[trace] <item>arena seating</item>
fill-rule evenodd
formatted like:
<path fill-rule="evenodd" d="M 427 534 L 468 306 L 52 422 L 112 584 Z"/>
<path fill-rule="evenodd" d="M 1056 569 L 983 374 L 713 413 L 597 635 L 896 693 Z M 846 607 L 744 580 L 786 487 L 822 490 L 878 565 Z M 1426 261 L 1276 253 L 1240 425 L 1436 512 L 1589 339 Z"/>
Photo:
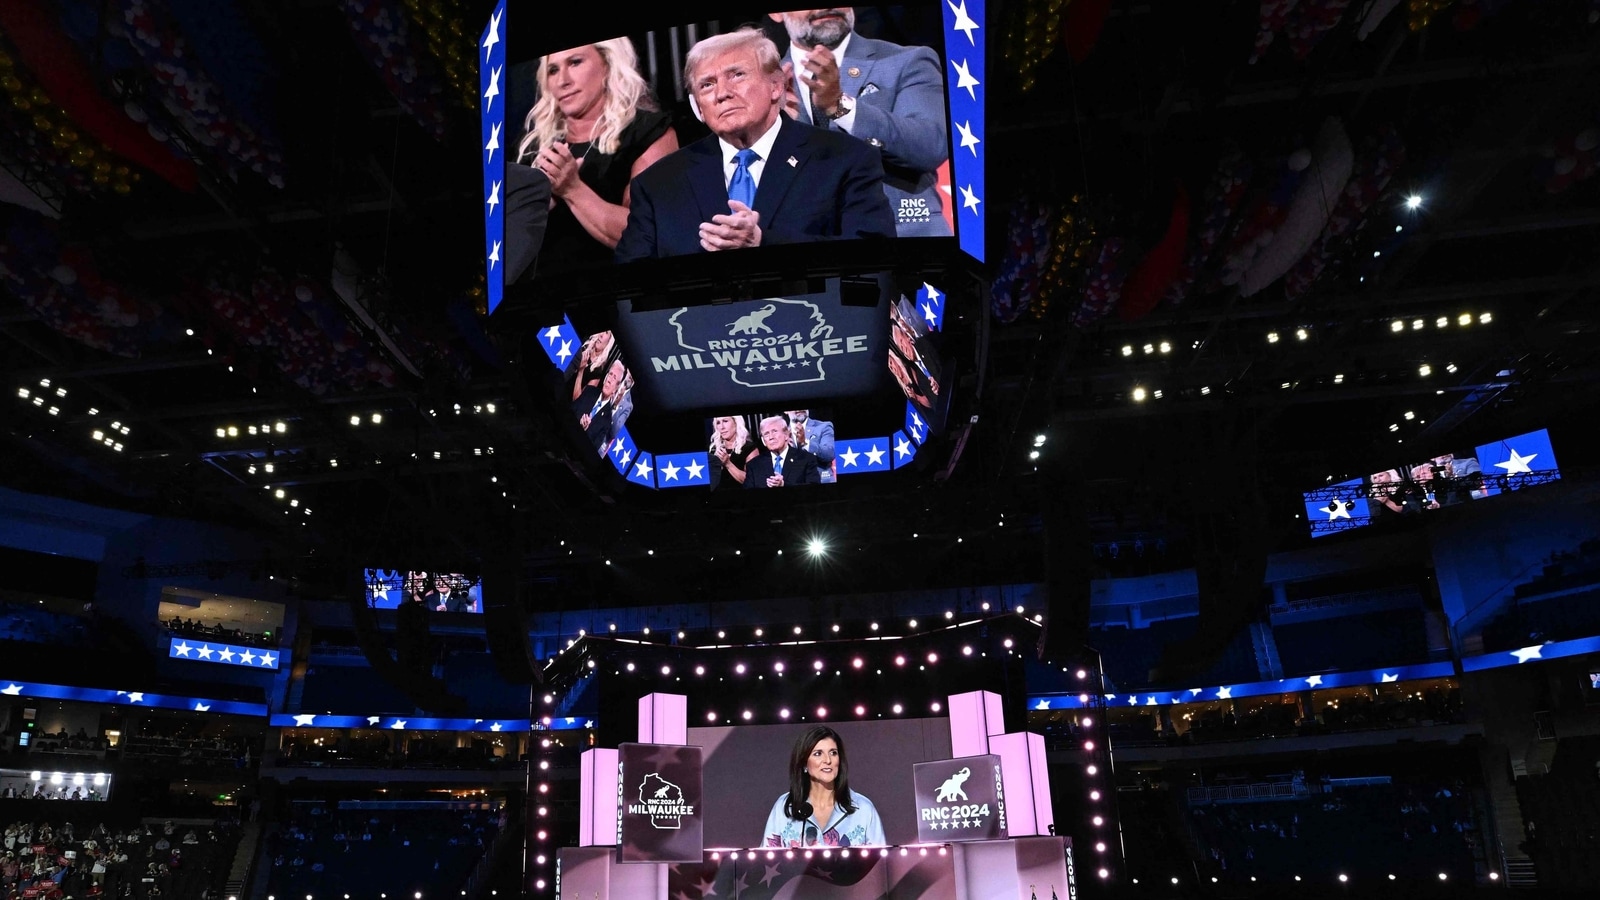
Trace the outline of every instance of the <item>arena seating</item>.
<path fill-rule="evenodd" d="M 104 807 L 73 803 L 18 821 L 5 817 L 0 832 L 0 859 L 9 852 L 28 867 L 18 866 L 19 892 L 24 892 L 27 884 L 54 880 L 68 897 L 103 896 L 145 896 L 147 884 L 161 888 L 161 896 L 170 900 L 199 900 L 203 896 L 215 897 L 220 893 L 240 837 L 231 820 L 208 824 L 172 823 L 147 825 L 135 819 L 101 819 Z M 35 869 L 33 848 L 42 844 L 48 849 L 41 855 L 51 861 L 37 880 L 22 875 Z M 44 838 L 46 823 L 54 823 L 48 839 Z M 72 824 L 73 813 L 87 814 Z M 0 871 L 11 872 L 10 865 L 0 865 Z M 94 872 L 97 861 L 103 871 Z"/>
<path fill-rule="evenodd" d="M 1126 691 L 1150 687 L 1150 672 L 1157 666 L 1165 645 L 1194 635 L 1199 619 L 1194 617 L 1152 623 L 1143 628 L 1107 628 L 1090 630 L 1088 643 L 1101 653 L 1108 679 L 1117 690 Z M 1205 684 L 1222 684 L 1255 681 L 1261 678 L 1247 631 L 1241 631 L 1229 644 L 1222 657 L 1196 680 Z"/>
<path fill-rule="evenodd" d="M 431 896 L 455 896 L 493 839 L 499 827 L 497 814 L 485 809 L 462 809 L 456 804 L 398 809 L 339 809 L 330 805 L 296 804 L 296 811 L 282 827 L 268 836 L 269 894 L 294 896 L 389 895 L 408 898 L 420 890 Z"/>
<path fill-rule="evenodd" d="M 1333 671 L 1348 671 L 1421 662 L 1428 660 L 1428 647 L 1422 609 L 1386 611 L 1320 619 L 1314 621 L 1274 625 L 1272 631 L 1284 673 L 1296 675 Z"/>
<path fill-rule="evenodd" d="M 1190 804 L 1189 819 L 1200 848 L 1202 874 L 1243 881 L 1253 875 L 1280 881 L 1299 875 L 1321 879 L 1344 873 L 1370 881 L 1394 874 L 1409 881 L 1435 878 L 1442 871 L 1462 879 L 1474 871 L 1474 849 L 1482 839 L 1477 829 L 1470 796 L 1459 783 L 1438 779 L 1344 787 L 1312 783 L 1307 796 L 1296 797 L 1293 791 L 1284 792 L 1288 799 L 1259 802 Z"/>
<path fill-rule="evenodd" d="M 1600 881 L 1600 777 L 1600 736 L 1561 737 L 1549 773 L 1533 774 L 1516 781 L 1518 797 L 1529 837 L 1524 846 L 1536 863 L 1541 887 L 1590 892 Z"/>

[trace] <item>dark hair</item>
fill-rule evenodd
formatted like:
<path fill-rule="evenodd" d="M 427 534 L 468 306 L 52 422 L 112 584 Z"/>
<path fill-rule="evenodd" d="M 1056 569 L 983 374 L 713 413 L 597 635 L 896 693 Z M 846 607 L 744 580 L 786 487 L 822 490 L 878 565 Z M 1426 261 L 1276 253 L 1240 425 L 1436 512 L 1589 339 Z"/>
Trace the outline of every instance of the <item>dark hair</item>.
<path fill-rule="evenodd" d="M 784 805 L 785 817 L 795 820 L 804 820 L 810 813 L 802 813 L 802 808 L 809 810 L 810 779 L 807 769 L 809 757 L 816 745 L 825 739 L 833 740 L 838 750 L 838 770 L 834 783 L 835 804 L 844 809 L 847 814 L 854 813 L 856 808 L 848 786 L 848 765 L 844 742 L 838 733 L 828 726 L 817 725 L 809 728 L 798 738 L 792 750 L 789 771 L 791 787 Z"/>

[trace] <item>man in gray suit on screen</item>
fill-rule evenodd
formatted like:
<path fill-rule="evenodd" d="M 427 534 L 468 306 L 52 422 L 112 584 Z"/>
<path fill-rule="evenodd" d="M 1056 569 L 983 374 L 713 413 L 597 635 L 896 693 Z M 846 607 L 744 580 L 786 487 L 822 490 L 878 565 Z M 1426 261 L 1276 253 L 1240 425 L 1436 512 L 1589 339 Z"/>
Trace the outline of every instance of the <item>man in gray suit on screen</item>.
<path fill-rule="evenodd" d="M 880 150 L 885 173 L 884 188 L 895 216 L 898 236 L 948 236 L 952 233 L 943 215 L 945 201 L 936 182 L 936 170 L 949 158 L 944 89 L 940 60 L 928 47 L 903 46 L 854 34 L 855 16 L 852 6 L 769 14 L 772 20 L 783 25 L 790 39 L 786 62 L 794 71 L 792 88 L 798 99 L 798 120 L 849 134 Z"/>

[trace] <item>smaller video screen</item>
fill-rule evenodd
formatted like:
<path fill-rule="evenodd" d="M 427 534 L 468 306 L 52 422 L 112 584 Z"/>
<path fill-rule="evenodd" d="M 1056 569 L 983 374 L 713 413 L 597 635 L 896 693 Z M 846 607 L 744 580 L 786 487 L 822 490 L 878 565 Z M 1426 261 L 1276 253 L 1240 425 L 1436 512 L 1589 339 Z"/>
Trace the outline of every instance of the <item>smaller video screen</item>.
<path fill-rule="evenodd" d="M 1543 430 L 1402 464 L 1303 494 L 1313 538 L 1390 519 L 1410 517 L 1558 480 L 1560 473 L 1547 431 Z"/>
<path fill-rule="evenodd" d="M 364 570 L 366 600 L 369 607 L 375 609 L 398 609 L 405 603 L 419 604 L 435 612 L 481 613 L 483 609 L 481 580 L 464 574 L 409 570 L 393 570 L 370 568 Z"/>
<path fill-rule="evenodd" d="M 933 335 L 936 322 L 931 311 L 925 314 L 911 298 L 903 296 L 890 306 L 890 346 L 887 358 L 888 368 L 896 383 L 907 399 L 931 417 L 942 395 L 940 363 Z"/>
<path fill-rule="evenodd" d="M 585 339 L 564 370 L 565 397 L 596 458 L 606 457 L 611 444 L 617 440 L 634 409 L 634 377 L 626 362 L 613 332 L 603 331 L 591 335 Z"/>
<path fill-rule="evenodd" d="M 707 460 L 709 484 L 713 490 L 762 489 L 836 483 L 838 474 L 834 422 L 824 410 L 792 409 L 751 412 L 739 411 L 710 417 L 706 422 L 708 447 Z"/>

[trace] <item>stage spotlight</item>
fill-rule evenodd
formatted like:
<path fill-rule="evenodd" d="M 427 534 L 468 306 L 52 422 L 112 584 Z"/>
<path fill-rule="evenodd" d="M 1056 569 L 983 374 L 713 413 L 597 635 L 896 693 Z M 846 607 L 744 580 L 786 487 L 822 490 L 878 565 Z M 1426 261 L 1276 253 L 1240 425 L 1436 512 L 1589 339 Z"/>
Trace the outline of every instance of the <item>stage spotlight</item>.
<path fill-rule="evenodd" d="M 1142 402 L 1146 399 L 1147 393 L 1145 388 L 1141 387 L 1133 388 L 1132 397 L 1135 402 Z"/>
<path fill-rule="evenodd" d="M 1411 194 L 1406 198 L 1405 205 L 1408 210 L 1415 210 L 1419 209 L 1423 202 L 1423 197 L 1418 194 Z"/>
<path fill-rule="evenodd" d="M 1269 332 L 1267 336 L 1267 341 L 1274 344 L 1280 341 L 1280 335 L 1276 332 Z"/>
<path fill-rule="evenodd" d="M 826 551 L 826 546 L 822 540 L 818 538 L 813 538 L 808 542 L 807 549 L 811 556 L 815 557 L 823 555 Z"/>
<path fill-rule="evenodd" d="M 1396 320 L 1391 323 L 1391 331 L 1396 333 L 1403 332 L 1405 328 L 1405 323 L 1400 320 Z"/>

